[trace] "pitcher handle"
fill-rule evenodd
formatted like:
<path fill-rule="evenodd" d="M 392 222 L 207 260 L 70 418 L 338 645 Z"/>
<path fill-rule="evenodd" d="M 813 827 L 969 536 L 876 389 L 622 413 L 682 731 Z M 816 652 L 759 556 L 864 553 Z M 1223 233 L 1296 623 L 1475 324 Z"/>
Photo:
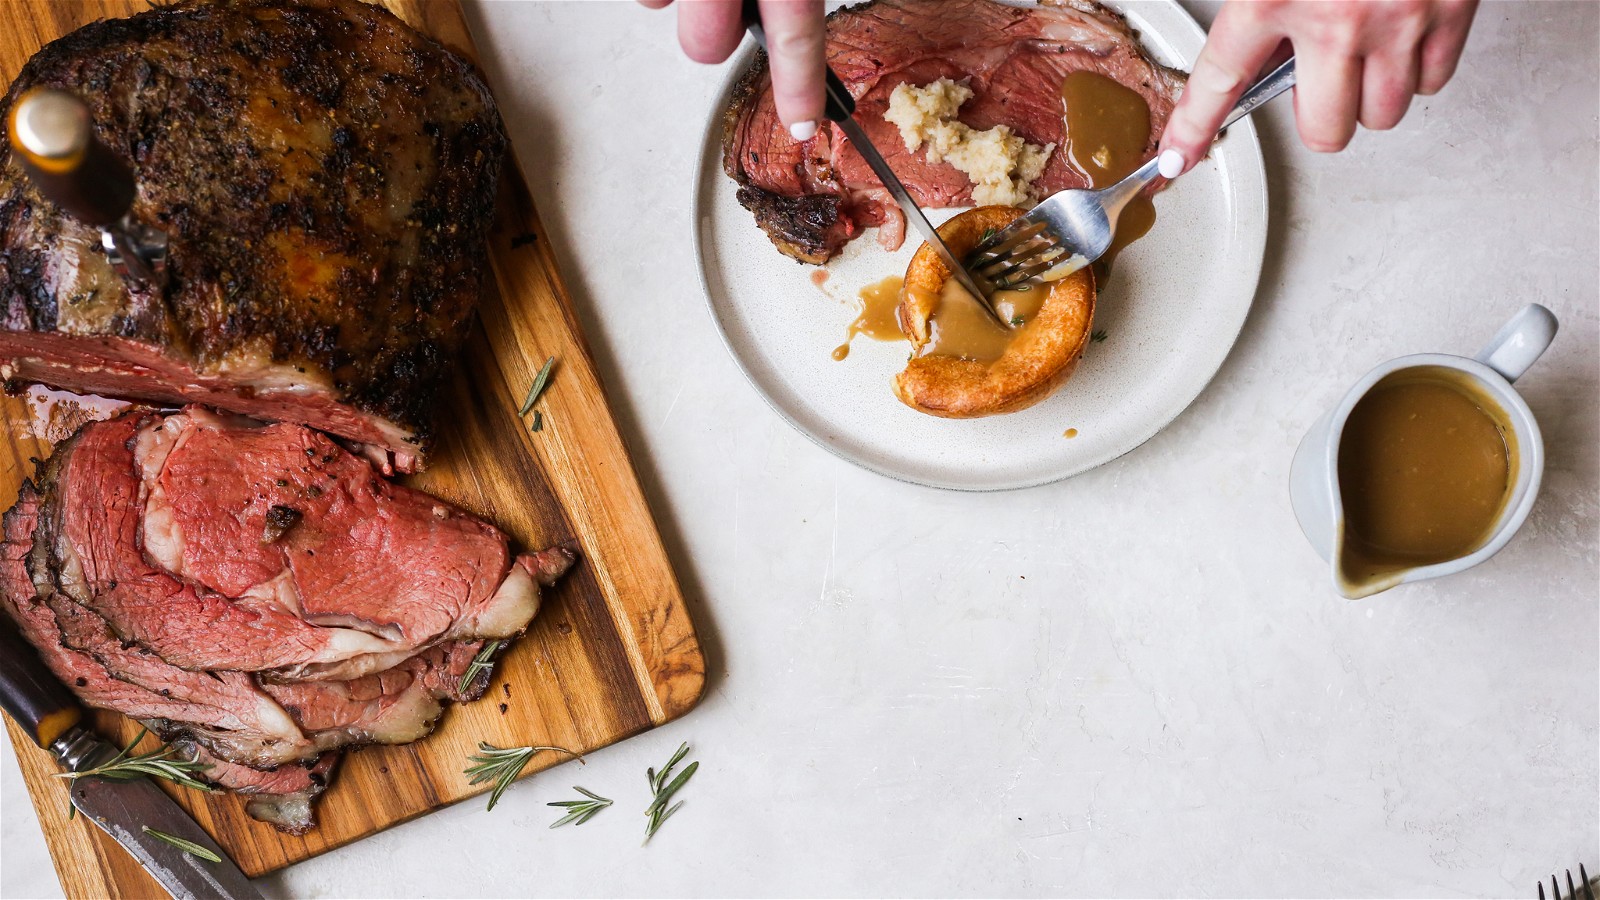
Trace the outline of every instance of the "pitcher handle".
<path fill-rule="evenodd" d="M 1544 306 L 1534 303 L 1526 306 L 1504 324 L 1494 337 L 1474 358 L 1492 368 L 1509 382 L 1514 382 L 1527 371 L 1549 346 L 1557 332 L 1559 324 L 1553 313 Z"/>

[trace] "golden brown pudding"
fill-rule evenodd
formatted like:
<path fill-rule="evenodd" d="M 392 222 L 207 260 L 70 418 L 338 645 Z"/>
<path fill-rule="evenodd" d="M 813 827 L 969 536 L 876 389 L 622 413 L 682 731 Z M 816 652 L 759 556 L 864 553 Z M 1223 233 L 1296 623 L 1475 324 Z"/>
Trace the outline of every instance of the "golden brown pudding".
<path fill-rule="evenodd" d="M 949 418 L 972 418 L 1016 411 L 1038 403 L 1071 375 L 1090 336 L 1095 300 L 1095 280 L 1088 268 L 1055 282 L 1031 285 L 1031 291 L 1005 292 L 995 305 L 1018 326 L 1006 330 L 988 320 L 963 290 L 946 288 L 950 271 L 926 244 L 913 257 L 904 280 L 899 319 L 913 349 L 906 368 L 894 378 L 894 392 L 904 403 L 924 413 Z M 1001 228 L 1021 214 L 1015 208 L 991 206 L 977 208 L 950 219 L 938 231 L 954 254 L 963 255 L 980 242 L 988 230 Z"/>

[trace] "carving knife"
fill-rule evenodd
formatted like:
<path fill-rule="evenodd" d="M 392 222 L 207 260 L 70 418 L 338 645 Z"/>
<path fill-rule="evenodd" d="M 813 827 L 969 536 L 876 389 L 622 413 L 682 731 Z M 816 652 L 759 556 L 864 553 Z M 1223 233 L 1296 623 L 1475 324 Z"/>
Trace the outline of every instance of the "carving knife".
<path fill-rule="evenodd" d="M 826 117 L 841 129 L 900 207 L 907 220 L 935 251 L 951 273 L 995 323 L 1009 329 L 988 300 L 991 290 L 985 290 L 947 246 L 931 223 L 853 116 L 856 107 L 854 99 L 842 81 L 830 67 L 826 67 Z M 745 0 L 743 8 L 747 30 L 764 51 L 768 47 L 755 0 Z"/>
<path fill-rule="evenodd" d="M 10 146 L 40 193 L 72 217 L 100 231 L 103 247 L 114 270 L 131 286 L 138 285 L 159 289 L 164 284 L 168 241 L 166 233 L 138 222 L 130 212 L 137 191 L 132 170 L 93 134 L 90 109 L 78 96 L 60 89 L 35 87 L 23 93 L 12 108 L 7 125 Z"/>
<path fill-rule="evenodd" d="M 113 781 L 87 777 L 70 781 L 71 803 L 81 814 L 121 844 L 174 898 L 236 898 L 258 900 L 262 896 L 221 847 L 151 780 Z M 13 625 L 0 617 L 0 704 L 40 747 L 50 752 L 69 772 L 84 771 L 108 760 L 119 752 L 83 725 L 83 712 L 73 696 L 47 669 L 33 648 L 18 635 Z M 150 835 L 147 829 L 194 843 L 217 855 L 221 862 L 205 860 Z"/>

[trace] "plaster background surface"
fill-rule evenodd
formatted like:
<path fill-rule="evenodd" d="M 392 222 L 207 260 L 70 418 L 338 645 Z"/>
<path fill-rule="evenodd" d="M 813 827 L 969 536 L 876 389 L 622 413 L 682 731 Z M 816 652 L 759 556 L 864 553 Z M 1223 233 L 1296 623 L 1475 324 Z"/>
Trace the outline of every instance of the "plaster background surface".
<path fill-rule="evenodd" d="M 679 722 L 517 785 L 491 815 L 468 801 L 265 880 L 269 894 L 317 896 L 1000 894 L 1306 896 L 1532 896 L 1535 879 L 1581 861 L 1600 871 L 1600 630 L 1600 199 L 1599 4 L 1485 3 L 1455 81 L 1390 133 L 1361 133 L 1345 154 L 1316 156 L 1296 143 L 1288 104 L 1269 106 L 1260 118 L 1271 181 L 1272 232 L 1255 309 L 1216 381 L 1165 432 L 1120 460 L 1064 483 L 1020 492 L 971 496 L 909 486 L 853 469 L 789 429 L 749 387 L 715 335 L 695 276 L 688 205 L 699 137 L 720 73 L 679 57 L 670 16 L 622 3 L 478 2 L 468 10 L 517 147 L 708 647 L 714 674 L 702 706 Z M 1544 428 L 1549 455 L 1543 493 L 1522 533 L 1493 561 L 1462 575 L 1346 603 L 1297 529 L 1286 496 L 1291 452 L 1314 419 L 1372 364 L 1413 351 L 1472 352 L 1526 301 L 1553 308 L 1563 329 L 1550 353 L 1518 384 Z M 21 897 L 60 895 L 9 747 L 0 750 L 0 894 Z M 703 763 L 676 818 L 643 850 L 644 767 L 661 763 L 683 739 Z M 582 829 L 546 829 L 574 783 L 618 800 Z M 1215 4 L 1192 6 L 1209 23 Z"/>

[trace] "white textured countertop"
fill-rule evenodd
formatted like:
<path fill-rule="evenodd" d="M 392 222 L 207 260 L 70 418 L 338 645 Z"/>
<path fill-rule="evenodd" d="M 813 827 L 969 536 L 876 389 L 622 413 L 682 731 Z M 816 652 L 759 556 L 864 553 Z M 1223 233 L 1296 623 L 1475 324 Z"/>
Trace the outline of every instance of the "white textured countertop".
<path fill-rule="evenodd" d="M 1532 896 L 1535 878 L 1582 861 L 1599 871 L 1600 404 L 1597 197 L 1600 7 L 1590 3 L 1485 4 L 1455 82 L 1390 134 L 1364 134 L 1341 156 L 1313 156 L 1294 142 L 1287 103 L 1260 115 L 1271 180 L 1271 235 L 1256 304 L 1234 353 L 1199 400 L 1159 437 L 1114 463 L 1053 487 L 991 495 L 951 494 L 888 481 L 840 462 L 781 422 L 746 382 L 715 335 L 695 274 L 689 207 L 696 149 L 720 73 L 679 58 L 669 16 L 622 3 L 485 2 L 470 11 L 495 88 L 706 644 L 713 673 L 703 705 L 679 722 L 517 785 L 492 814 L 469 801 L 298 866 L 263 883 L 268 893 L 300 896 L 737 895 L 923 894 Z M 1412 351 L 1472 352 L 1527 301 L 1546 303 L 1563 322 L 1555 347 L 1518 385 L 1542 424 L 1549 453 L 1543 493 L 1522 533 L 1494 560 L 1465 574 L 1349 603 L 1338 598 L 1290 513 L 1286 485 L 1292 449 L 1317 415 L 1372 364 Z M 9 746 L 4 749 L 0 894 L 19 897 L 60 894 Z M 685 739 L 702 762 L 678 816 L 641 850 L 644 767 L 662 762 Z M 575 782 L 619 801 L 582 829 L 546 829 Z"/>

